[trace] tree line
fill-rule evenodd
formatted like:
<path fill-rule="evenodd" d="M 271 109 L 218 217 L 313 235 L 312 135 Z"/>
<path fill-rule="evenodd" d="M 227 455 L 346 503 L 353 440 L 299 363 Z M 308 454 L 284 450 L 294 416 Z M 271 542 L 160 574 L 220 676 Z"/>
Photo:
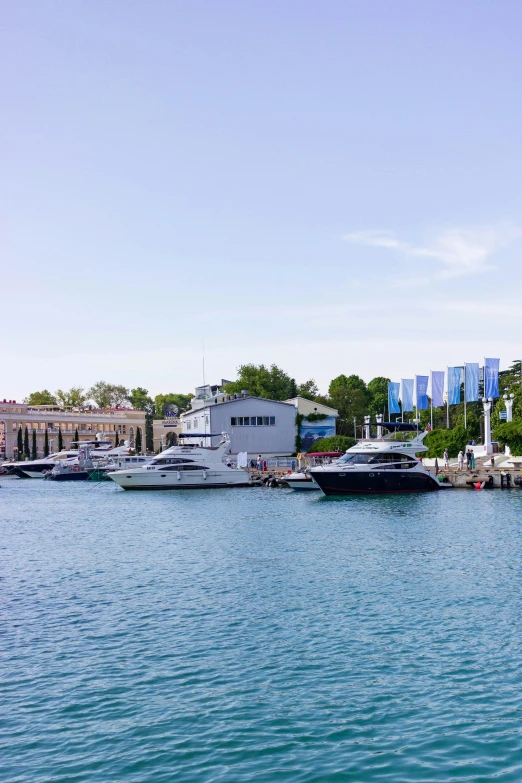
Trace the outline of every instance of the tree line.
<path fill-rule="evenodd" d="M 358 374 L 338 375 L 329 382 L 327 394 L 321 395 L 314 378 L 299 383 L 277 365 L 245 364 L 238 367 L 237 380 L 226 385 L 224 391 L 228 394 L 240 393 L 246 389 L 250 395 L 283 401 L 298 396 L 335 408 L 338 412 L 337 435 L 352 439 L 355 433 L 359 438 L 364 415 L 382 414 L 387 418 L 388 404 L 388 378 L 379 375 L 366 383 Z M 152 419 L 164 417 L 167 406 L 175 406 L 181 414 L 190 408 L 192 394 L 173 393 L 159 394 L 152 398 L 144 387 L 129 389 L 121 385 L 99 381 L 87 390 L 74 386 L 69 391 L 57 390 L 54 394 L 46 390 L 31 393 L 24 401 L 31 405 L 44 404 L 59 404 L 65 407 L 82 407 L 91 402 L 100 408 L 129 407 L 145 411 L 146 423 L 147 448 L 152 449 Z M 434 408 L 433 413 L 433 430 L 426 442 L 434 453 L 447 446 L 452 457 L 471 439 L 478 440 L 483 439 L 483 404 L 479 401 L 466 404 L 466 428 L 464 428 L 464 404 L 449 406 L 449 430 L 447 429 L 447 408 Z M 492 414 L 493 437 L 522 453 L 522 367 L 520 361 L 514 361 L 510 367 L 499 374 L 500 399 L 495 402 Z M 507 423 L 500 419 L 500 411 L 505 409 L 501 397 L 506 393 L 514 395 L 513 422 Z M 424 429 L 431 421 L 431 410 L 419 411 L 419 426 Z M 413 420 L 414 413 L 404 413 L 405 420 Z"/>

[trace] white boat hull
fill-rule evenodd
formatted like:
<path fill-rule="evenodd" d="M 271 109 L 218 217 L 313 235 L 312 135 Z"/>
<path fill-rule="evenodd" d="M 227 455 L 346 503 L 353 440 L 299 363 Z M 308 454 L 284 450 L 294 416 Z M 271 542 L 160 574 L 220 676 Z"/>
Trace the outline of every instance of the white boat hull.
<path fill-rule="evenodd" d="M 251 484 L 249 473 L 242 471 L 211 469 L 199 471 L 162 471 L 157 469 L 149 471 L 143 468 L 138 470 L 108 472 L 107 476 L 125 490 L 166 490 L 189 489 L 203 489 L 248 486 Z"/>
<path fill-rule="evenodd" d="M 290 474 L 285 477 L 285 481 L 292 490 L 299 491 L 320 491 L 320 488 L 316 481 L 309 475 L 304 473 L 297 473 L 295 474 Z"/>

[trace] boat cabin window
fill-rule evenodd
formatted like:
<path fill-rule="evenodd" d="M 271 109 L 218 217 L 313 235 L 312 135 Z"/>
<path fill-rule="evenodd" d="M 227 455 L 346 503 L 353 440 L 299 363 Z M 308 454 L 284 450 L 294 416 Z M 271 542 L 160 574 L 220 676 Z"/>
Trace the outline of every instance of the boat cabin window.
<path fill-rule="evenodd" d="M 391 453 L 347 453 L 337 461 L 342 464 L 354 465 L 359 464 L 366 464 L 371 465 L 395 463 L 404 467 L 410 467 L 416 464 L 416 460 L 409 456 L 404 454 L 389 452 Z"/>
<path fill-rule="evenodd" d="M 192 462 L 192 460 L 186 458 L 166 457 L 161 457 L 154 460 L 154 464 L 158 465 L 177 464 L 181 464 L 189 462 Z"/>
<path fill-rule="evenodd" d="M 161 469 L 167 471 L 180 471 L 201 470 L 208 470 L 204 466 L 192 465 L 182 465 L 176 466 L 172 465 Z"/>

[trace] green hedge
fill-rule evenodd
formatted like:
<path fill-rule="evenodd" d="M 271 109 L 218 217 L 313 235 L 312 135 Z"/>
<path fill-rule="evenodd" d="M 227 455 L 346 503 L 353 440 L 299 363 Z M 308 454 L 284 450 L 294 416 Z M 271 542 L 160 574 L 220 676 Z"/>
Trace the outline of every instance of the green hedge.
<path fill-rule="evenodd" d="M 435 429 L 427 435 L 423 443 L 428 447 L 429 451 L 421 454 L 429 458 L 442 458 L 445 448 L 447 448 L 451 458 L 456 458 L 460 450 L 466 452 L 466 446 L 470 439 L 470 432 L 462 426 L 457 426 L 451 429 L 444 428 L 440 429 Z"/>
<path fill-rule="evenodd" d="M 356 441 L 355 439 L 348 436 L 338 435 L 316 440 L 309 449 L 310 452 L 321 452 L 336 451 L 343 452 L 355 445 Z"/>
<path fill-rule="evenodd" d="M 522 455 L 522 420 L 517 420 L 515 421 L 502 423 L 496 426 L 493 431 L 493 438 L 498 441 L 500 446 L 502 449 L 507 445 L 514 456 L 518 456 Z"/>

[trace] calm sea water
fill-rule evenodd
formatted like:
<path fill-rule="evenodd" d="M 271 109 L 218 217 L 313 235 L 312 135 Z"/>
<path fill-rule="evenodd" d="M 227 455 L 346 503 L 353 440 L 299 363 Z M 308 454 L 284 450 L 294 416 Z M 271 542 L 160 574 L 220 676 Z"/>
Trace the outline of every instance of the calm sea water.
<path fill-rule="evenodd" d="M 368 781 L 522 781 L 522 491 L 450 491 L 427 495 L 333 499 L 269 489 L 142 493 L 127 493 L 109 484 L 61 484 L 0 478 L 0 665 L 0 778 L 11 783 L 158 783 Z"/>

